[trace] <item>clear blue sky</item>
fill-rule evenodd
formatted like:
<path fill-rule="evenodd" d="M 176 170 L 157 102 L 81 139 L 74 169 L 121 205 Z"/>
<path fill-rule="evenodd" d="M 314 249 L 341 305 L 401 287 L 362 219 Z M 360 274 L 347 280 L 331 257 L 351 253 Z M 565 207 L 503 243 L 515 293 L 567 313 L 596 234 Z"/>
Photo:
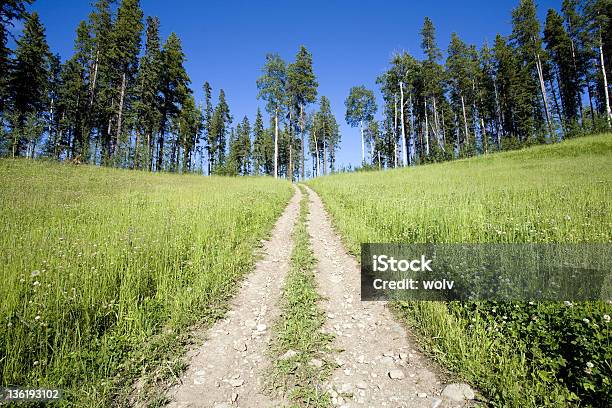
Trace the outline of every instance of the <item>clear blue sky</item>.
<path fill-rule="evenodd" d="M 300 45 L 305 45 L 313 54 L 315 72 L 319 81 L 319 94 L 329 97 L 334 112 L 341 126 L 342 143 L 338 158 L 339 166 L 360 163 L 359 130 L 350 128 L 344 121 L 344 101 L 351 86 L 362 84 L 375 90 L 381 100 L 374 78 L 383 72 L 393 52 L 405 50 L 421 59 L 419 33 L 424 17 L 429 16 L 435 24 L 439 48 L 446 50 L 452 32 L 457 32 L 464 41 L 480 46 L 485 39 L 491 44 L 497 32 L 509 35 L 511 10 L 519 0 L 465 0 L 411 1 L 403 0 L 334 1 L 228 1 L 206 0 L 140 0 L 145 14 L 160 17 L 163 37 L 174 31 L 181 37 L 187 58 L 186 66 L 198 101 L 202 99 L 202 85 L 206 80 L 211 83 L 215 97 L 221 87 L 225 90 L 235 122 L 247 115 L 253 120 L 258 106 L 265 107 L 257 98 L 256 82 L 267 53 L 276 51 L 288 62 L 292 60 Z M 86 18 L 90 10 L 90 0 L 37 0 L 32 8 L 38 11 L 47 30 L 48 41 L 53 51 L 61 54 L 64 59 L 72 53 L 75 30 L 79 21 Z M 560 8 L 561 0 L 539 0 L 538 5 L 539 16 L 542 22 L 548 8 Z"/>

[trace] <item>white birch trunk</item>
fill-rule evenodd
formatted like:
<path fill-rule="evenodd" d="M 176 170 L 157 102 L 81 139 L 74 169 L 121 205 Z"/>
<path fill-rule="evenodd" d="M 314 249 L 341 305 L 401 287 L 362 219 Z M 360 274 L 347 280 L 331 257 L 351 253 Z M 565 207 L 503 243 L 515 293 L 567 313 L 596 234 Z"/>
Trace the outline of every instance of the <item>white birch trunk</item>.
<path fill-rule="evenodd" d="M 122 84 L 121 88 L 119 105 L 118 112 L 118 116 L 116 136 L 115 145 L 115 149 L 116 151 L 119 145 L 122 128 L 123 111 L 124 105 L 126 86 L 126 74 L 124 71 L 122 78 Z"/>
<path fill-rule="evenodd" d="M 394 141 L 394 168 L 397 168 L 398 148 L 397 143 L 397 96 L 398 95 L 394 94 L 394 127 L 393 131 Z"/>
<path fill-rule="evenodd" d="M 464 98 L 462 94 L 461 96 L 462 112 L 464 123 L 465 141 L 466 143 L 469 142 L 469 136 L 467 123 L 467 119 L 465 105 Z"/>
<path fill-rule="evenodd" d="M 274 178 L 278 178 L 278 110 L 276 110 L 275 117 L 275 130 L 274 149 Z"/>
<path fill-rule="evenodd" d="M 539 54 L 536 53 L 536 68 L 537 68 L 540 85 L 541 95 L 543 100 L 547 125 L 550 133 L 552 139 L 552 129 L 550 116 L 548 102 L 547 93 L 546 88 L 544 83 L 542 66 Z"/>
<path fill-rule="evenodd" d="M 403 82 L 400 82 L 400 91 L 401 99 L 400 103 L 401 109 L 401 129 L 402 135 L 401 133 L 402 139 L 402 160 L 403 166 L 407 166 L 408 164 L 407 154 L 406 141 L 405 125 L 404 114 L 404 101 Z"/>
<path fill-rule="evenodd" d="M 364 138 L 363 121 L 360 121 L 361 142 L 362 156 L 362 165 L 365 164 L 365 145 Z"/>
<path fill-rule="evenodd" d="M 606 109 L 606 118 L 608 123 L 608 127 L 611 127 L 612 115 L 609 100 L 609 95 L 607 77 L 605 67 L 603 50 L 601 33 L 601 29 L 600 27 L 599 46 L 600 62 L 601 68 L 604 84 L 604 90 Z"/>
<path fill-rule="evenodd" d="M 425 135 L 426 155 L 429 156 L 429 126 L 428 121 L 427 106 L 427 102 L 426 97 L 424 103 L 425 111 L 424 109 L 425 119 Z"/>

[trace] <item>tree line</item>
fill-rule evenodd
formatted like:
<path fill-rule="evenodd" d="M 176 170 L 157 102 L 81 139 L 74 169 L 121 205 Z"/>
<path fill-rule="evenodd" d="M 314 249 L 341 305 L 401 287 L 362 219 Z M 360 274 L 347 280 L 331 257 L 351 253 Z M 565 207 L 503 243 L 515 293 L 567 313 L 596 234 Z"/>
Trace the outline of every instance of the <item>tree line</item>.
<path fill-rule="evenodd" d="M 45 29 L 37 13 L 26 11 L 33 0 L 8 0 L 0 3 L 0 155 L 11 157 L 47 157 L 59 160 L 145 170 L 233 175 L 268 174 L 293 180 L 337 171 L 336 156 L 342 138 L 328 98 L 319 95 L 312 54 L 302 45 L 291 63 L 287 63 L 277 54 L 267 54 L 257 86 L 270 120 L 267 127 L 259 109 L 252 123 L 247 116 L 234 123 L 224 90 L 220 88 L 214 104 L 211 84 L 203 83 L 204 103 L 196 103 L 180 38 L 173 32 L 162 42 L 158 17 L 145 17 L 138 0 L 96 0 L 88 17 L 77 26 L 73 55 L 65 61 L 51 52 L 46 40 Z M 374 92 L 361 85 L 352 88 L 346 102 L 346 123 L 360 129 L 362 166 L 388 168 L 459 158 L 538 143 L 549 143 L 582 134 L 610 130 L 611 123 L 608 82 L 612 41 L 609 30 L 612 7 L 611 0 L 564 0 L 560 12 L 550 9 L 542 28 L 534 0 L 521 0 L 512 13 L 512 33 L 508 36 L 497 35 L 493 44 L 469 45 L 453 32 L 444 62 L 433 22 L 426 17 L 420 33 L 424 57 L 421 61 L 406 52 L 395 53 L 387 70 L 376 79 L 383 97 L 380 117 Z M 11 25 L 22 19 L 24 25 L 22 35 L 15 39 L 15 50 L 8 49 Z"/>
<path fill-rule="evenodd" d="M 420 34 L 424 59 L 419 61 L 407 52 L 395 53 L 390 62 L 390 66 L 376 81 L 383 95 L 383 120 L 373 119 L 377 109 L 374 93 L 362 86 L 352 88 L 346 102 L 346 122 L 352 126 L 360 128 L 363 165 L 379 168 L 403 166 L 446 160 L 539 143 L 550 143 L 582 134 L 609 131 L 612 119 L 607 80 L 610 74 L 610 56 L 612 52 L 612 37 L 609 30 L 612 7 L 611 0 L 563 0 L 561 14 L 552 9 L 548 10 L 543 30 L 537 17 L 536 5 L 533 0 L 521 0 L 512 13 L 512 32 L 510 36 L 497 35 L 493 44 L 483 44 L 479 49 L 462 41 L 456 33 L 452 34 L 444 62 L 436 40 L 435 28 L 430 18 L 425 18 Z"/>
<path fill-rule="evenodd" d="M 204 104 L 197 104 L 184 64 L 185 57 L 179 36 L 172 32 L 163 43 L 160 34 L 160 20 L 156 17 L 145 17 L 138 0 L 96 0 L 90 15 L 77 26 L 73 56 L 64 62 L 52 53 L 46 39 L 45 29 L 36 12 L 28 13 L 27 8 L 34 0 L 11 0 L 0 5 L 0 155 L 11 157 L 47 157 L 59 160 L 154 171 L 193 172 L 234 175 L 261 174 L 304 178 L 306 134 L 313 135 L 308 141 L 310 154 L 319 158 L 319 173 L 326 166 L 333 169 L 339 138 L 338 127 L 326 97 L 320 98 L 320 112 L 307 114 L 307 106 L 317 101 L 317 82 L 312 69 L 312 55 L 302 46 L 293 63 L 287 64 L 277 55 L 268 55 L 258 86 L 273 120 L 269 128 L 265 126 L 262 113 L 258 109 L 253 126 L 246 116 L 235 125 L 224 91 L 220 88 L 216 105 L 212 99 L 213 87 L 208 83 L 203 84 Z M 10 28 L 18 19 L 24 22 L 23 34 L 15 40 L 15 50 L 8 49 Z"/>

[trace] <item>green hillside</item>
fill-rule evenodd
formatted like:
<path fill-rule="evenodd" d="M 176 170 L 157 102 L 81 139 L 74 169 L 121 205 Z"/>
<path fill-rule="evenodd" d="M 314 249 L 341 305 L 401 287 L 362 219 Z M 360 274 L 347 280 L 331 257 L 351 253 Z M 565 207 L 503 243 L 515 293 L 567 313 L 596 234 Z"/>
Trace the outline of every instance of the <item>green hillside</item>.
<path fill-rule="evenodd" d="M 188 340 L 185 329 L 195 323 L 206 325 L 222 316 L 225 299 L 234 292 L 234 283 L 253 267 L 253 250 L 267 234 L 292 194 L 291 185 L 268 178 L 227 178 L 158 174 L 93 167 L 51 164 L 26 160 L 0 160 L 0 349 L 0 385 L 27 385 L 33 387 L 58 387 L 64 389 L 66 405 L 108 407 L 117 393 L 129 388 L 132 380 L 146 372 L 156 380 L 179 373 L 184 343 Z"/>
<path fill-rule="evenodd" d="M 336 175 L 316 179 L 308 182 L 321 196 L 332 216 L 334 223 L 352 252 L 358 255 L 361 242 L 458 243 L 519 243 L 612 242 L 612 134 L 571 140 L 558 144 L 415 168 Z M 396 309 L 422 336 L 424 347 L 446 366 L 477 385 L 498 406 L 558 406 L 580 401 L 583 405 L 604 406 L 612 403 L 612 339 L 609 322 L 612 306 L 599 302 L 566 305 L 562 303 L 499 303 L 491 302 L 442 304 L 433 302 L 396 304 Z"/>

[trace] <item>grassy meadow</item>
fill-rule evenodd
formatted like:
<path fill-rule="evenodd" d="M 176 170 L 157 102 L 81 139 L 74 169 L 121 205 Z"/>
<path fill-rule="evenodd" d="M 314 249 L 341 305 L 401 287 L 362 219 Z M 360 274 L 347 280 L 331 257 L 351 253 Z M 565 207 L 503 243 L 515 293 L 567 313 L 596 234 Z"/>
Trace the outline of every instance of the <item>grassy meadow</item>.
<path fill-rule="evenodd" d="M 0 386 L 58 387 L 65 390 L 64 406 L 108 406 L 125 398 L 133 379 L 152 373 L 154 382 L 166 376 L 175 376 L 182 367 L 178 356 L 187 340 L 186 328 L 197 322 L 211 322 L 220 316 L 226 299 L 234 290 L 233 284 L 254 265 L 254 250 L 267 235 L 293 193 L 290 184 L 267 178 L 212 178 L 190 175 L 181 176 L 17 160 L 0 160 L 0 375 Z"/>
<path fill-rule="evenodd" d="M 341 174 L 315 179 L 309 183 L 321 196 L 350 251 L 358 255 L 361 242 L 455 243 L 612 243 L 612 134 L 573 139 L 557 144 L 445 163 L 379 172 Z M 528 407 L 581 405 L 598 407 L 612 405 L 612 339 L 610 318 L 612 306 L 603 302 L 586 302 L 578 304 L 555 302 L 524 303 L 478 302 L 469 303 L 405 302 L 393 307 L 422 336 L 423 346 L 440 362 L 478 387 L 494 406 Z"/>

